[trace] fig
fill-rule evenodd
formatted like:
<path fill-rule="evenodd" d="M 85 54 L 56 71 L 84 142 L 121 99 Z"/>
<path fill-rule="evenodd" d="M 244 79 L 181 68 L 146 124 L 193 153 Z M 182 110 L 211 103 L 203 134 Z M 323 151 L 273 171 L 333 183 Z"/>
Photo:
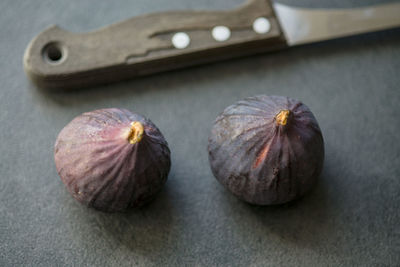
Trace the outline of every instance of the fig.
<path fill-rule="evenodd" d="M 283 96 L 269 96 L 261 95 L 244 99 L 226 108 L 216 119 L 212 128 L 208 144 L 209 160 L 212 172 L 219 182 L 240 199 L 252 204 L 263 205 L 269 205 L 286 203 L 302 196 L 310 190 L 315 183 L 322 170 L 324 158 L 324 143 L 322 133 L 314 116 L 308 107 L 299 101 Z"/>
<path fill-rule="evenodd" d="M 84 113 L 75 118 L 61 130 L 56 140 L 54 153 L 56 168 L 61 179 L 73 197 L 83 204 L 96 209 L 109 212 L 124 211 L 132 207 L 141 206 L 150 201 L 162 187 L 166 181 L 170 168 L 170 151 L 167 143 L 159 129 L 149 120 L 140 115 L 131 112 L 125 109 L 110 108 Z"/>

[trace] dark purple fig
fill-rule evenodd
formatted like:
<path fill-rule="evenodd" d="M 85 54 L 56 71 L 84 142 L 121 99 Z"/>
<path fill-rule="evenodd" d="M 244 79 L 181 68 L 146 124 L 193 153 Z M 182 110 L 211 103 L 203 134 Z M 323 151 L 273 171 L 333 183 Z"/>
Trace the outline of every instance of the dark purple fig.
<path fill-rule="evenodd" d="M 151 200 L 162 187 L 166 181 L 170 168 L 170 151 L 167 143 L 158 128 L 149 120 L 140 115 L 136 114 L 124 109 L 113 109 L 103 109 L 85 113 L 72 120 L 59 134 L 55 144 L 55 161 L 57 170 L 68 191 L 80 202 L 96 209 L 110 212 L 123 211 L 131 207 L 141 206 Z"/>
<path fill-rule="evenodd" d="M 324 158 L 324 144 L 321 131 L 315 118 L 307 106 L 296 100 L 287 97 L 277 96 L 260 96 L 248 98 L 226 108 L 217 118 L 212 129 L 208 147 L 210 164 L 214 176 L 237 197 L 252 204 L 264 205 L 281 204 L 299 198 L 312 188 L 322 170 Z"/>

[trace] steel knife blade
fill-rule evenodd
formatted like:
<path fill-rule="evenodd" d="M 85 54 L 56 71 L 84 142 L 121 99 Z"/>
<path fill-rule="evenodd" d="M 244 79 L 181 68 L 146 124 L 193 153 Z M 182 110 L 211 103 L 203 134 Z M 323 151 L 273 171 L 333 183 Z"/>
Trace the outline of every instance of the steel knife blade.
<path fill-rule="evenodd" d="M 139 16 L 87 33 L 72 33 L 53 25 L 42 32 L 31 41 L 24 54 L 24 68 L 27 74 L 37 86 L 47 88 L 79 88 L 124 80 L 143 75 L 247 55 L 287 48 L 293 46 L 316 42 L 358 34 L 400 27 L 400 2 L 350 9 L 311 9 L 292 7 L 267 0 L 248 0 L 245 4 L 232 10 L 216 11 L 177 11 L 157 13 Z"/>
<path fill-rule="evenodd" d="M 313 9 L 297 8 L 277 3 L 274 3 L 273 5 L 279 21 L 285 34 L 289 46 L 291 46 L 321 41 L 348 36 L 382 30 L 399 27 L 400 25 L 400 3 L 390 3 L 367 7 L 344 9 Z"/>

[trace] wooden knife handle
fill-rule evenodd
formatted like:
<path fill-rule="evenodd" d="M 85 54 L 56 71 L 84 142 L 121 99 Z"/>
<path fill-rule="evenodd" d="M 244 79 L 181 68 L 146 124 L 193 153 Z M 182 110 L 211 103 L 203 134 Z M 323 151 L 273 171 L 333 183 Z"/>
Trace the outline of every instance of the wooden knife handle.
<path fill-rule="evenodd" d="M 288 46 L 271 4 L 268 0 L 248 0 L 245 4 L 235 9 L 226 11 L 181 11 L 150 14 L 132 18 L 122 22 L 92 32 L 75 34 L 53 26 L 44 31 L 32 40 L 25 52 L 24 59 L 24 67 L 27 74 L 37 86 L 48 88 L 70 88 L 83 87 L 123 80 L 143 75 L 246 55 L 282 48 Z"/>

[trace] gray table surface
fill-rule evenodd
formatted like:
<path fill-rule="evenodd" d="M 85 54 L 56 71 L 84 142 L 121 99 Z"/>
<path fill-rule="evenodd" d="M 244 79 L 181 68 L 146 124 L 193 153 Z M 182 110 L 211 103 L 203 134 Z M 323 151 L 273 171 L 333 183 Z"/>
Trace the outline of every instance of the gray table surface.
<path fill-rule="evenodd" d="M 64 265 L 87 266 L 249 266 L 400 266 L 400 133 L 400 30 L 395 30 L 299 47 L 277 53 L 255 56 L 136 79 L 132 81 L 69 93 L 45 92 L 36 88 L 27 80 L 22 67 L 22 56 L 28 42 L 47 26 L 54 23 L 74 32 L 89 31 L 139 14 L 165 10 L 195 8 L 229 8 L 239 4 L 241 0 L 150 0 L 26 1 L 2 0 L 0 4 L 0 212 L 0 266 L 60 266 Z M 286 95 L 301 100 L 311 108 L 319 122 L 325 138 L 326 154 L 324 170 L 316 187 L 305 198 L 282 206 L 266 207 L 251 206 L 236 199 L 214 179 L 209 168 L 207 152 L 207 138 L 214 119 L 225 107 L 245 97 L 259 94 Z M 125 214 L 106 214 L 83 207 L 69 195 L 57 174 L 53 159 L 53 146 L 58 132 L 73 118 L 83 112 L 106 107 L 121 107 L 143 114 L 157 124 L 169 142 L 172 153 L 172 169 L 164 189 L 149 206 Z M 349 7 L 384 2 L 377 0 L 299 0 L 286 0 L 281 2 L 307 7 Z"/>

